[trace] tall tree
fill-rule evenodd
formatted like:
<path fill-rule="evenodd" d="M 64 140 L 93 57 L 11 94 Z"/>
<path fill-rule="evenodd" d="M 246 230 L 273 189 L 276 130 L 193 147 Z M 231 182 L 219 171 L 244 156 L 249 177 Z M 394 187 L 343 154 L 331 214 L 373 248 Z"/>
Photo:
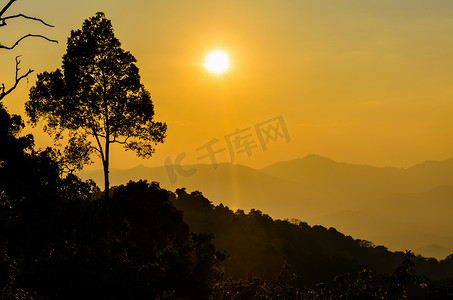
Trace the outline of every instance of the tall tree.
<path fill-rule="evenodd" d="M 91 155 L 97 152 L 103 163 L 105 186 L 105 196 L 108 200 L 109 182 L 109 164 L 110 146 L 115 143 L 123 145 L 126 150 L 134 150 L 139 157 L 149 158 L 154 152 L 153 146 L 164 141 L 167 124 L 153 121 L 154 109 L 150 94 L 140 81 L 139 71 L 136 65 L 136 60 L 132 54 L 122 49 L 119 40 L 115 37 L 111 23 L 103 13 L 98 13 L 93 17 L 87 19 L 80 30 L 72 31 L 68 40 L 67 51 L 63 58 L 62 70 L 40 73 L 36 84 L 30 91 L 30 99 L 26 104 L 26 112 L 35 126 L 42 119 L 45 123 L 44 130 L 54 137 L 57 144 L 68 131 L 68 143 L 64 150 L 64 162 L 71 170 L 82 169 L 83 165 L 90 162 Z"/>

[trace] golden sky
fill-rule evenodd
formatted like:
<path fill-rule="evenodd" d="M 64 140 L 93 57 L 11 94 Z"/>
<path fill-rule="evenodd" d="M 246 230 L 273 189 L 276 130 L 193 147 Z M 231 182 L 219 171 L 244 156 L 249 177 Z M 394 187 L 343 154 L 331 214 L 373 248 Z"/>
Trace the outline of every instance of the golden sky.
<path fill-rule="evenodd" d="M 27 20 L 12 21 L 0 31 L 1 43 L 10 44 L 23 33 L 43 33 L 61 42 L 54 44 L 36 39 L 25 40 L 15 51 L 1 53 L 0 82 L 11 82 L 14 70 L 14 55 L 22 54 L 22 71 L 30 67 L 37 71 L 4 101 L 11 112 L 22 113 L 29 89 L 34 83 L 37 73 L 60 68 L 70 30 L 81 28 L 82 22 L 102 10 L 112 22 L 117 36 L 125 49 L 130 51 L 137 58 L 143 82 L 152 95 L 158 120 L 168 123 L 168 136 L 164 144 L 157 146 L 156 153 L 149 161 L 135 158 L 134 154 L 115 147 L 112 157 L 112 168 L 129 168 L 137 165 L 162 166 L 167 156 L 173 159 L 182 152 L 187 152 L 183 163 L 210 163 L 208 159 L 196 159 L 205 153 L 195 150 L 213 139 L 219 140 L 215 147 L 226 148 L 224 137 L 239 129 L 252 128 L 257 124 L 282 115 L 292 141 L 280 139 L 270 143 L 266 152 L 260 147 L 254 148 L 251 155 L 237 153 L 235 162 L 254 167 L 263 167 L 274 162 L 293 159 L 312 153 L 330 157 L 339 161 L 385 166 L 406 167 L 427 160 L 440 160 L 453 157 L 453 0 L 298 0 L 200 1 L 175 0 L 159 1 L 131 0 L 127 1 L 87 0 L 72 1 L 50 0 L 18 0 L 9 13 L 24 13 L 42 18 L 57 27 L 47 28 Z M 222 75 L 209 74 L 203 66 L 204 57 L 212 49 L 222 49 L 230 55 L 231 69 Z M 51 140 L 38 128 L 33 130 L 38 147 L 46 146 Z M 218 155 L 219 161 L 231 161 L 226 151 Z M 100 168 L 100 163 L 87 168 Z"/>

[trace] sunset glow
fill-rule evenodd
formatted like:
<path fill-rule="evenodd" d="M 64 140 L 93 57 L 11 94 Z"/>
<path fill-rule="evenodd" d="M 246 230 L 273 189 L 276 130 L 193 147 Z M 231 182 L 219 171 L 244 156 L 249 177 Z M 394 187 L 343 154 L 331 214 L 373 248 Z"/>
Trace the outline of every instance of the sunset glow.
<path fill-rule="evenodd" d="M 73 299 L 89 298 L 138 299 L 343 299 L 450 299 L 453 295 L 453 54 L 453 1 L 413 0 L 391 0 L 183 1 L 117 1 L 97 0 L 61 1 L 0 0 L 0 276 L 0 298 Z"/>

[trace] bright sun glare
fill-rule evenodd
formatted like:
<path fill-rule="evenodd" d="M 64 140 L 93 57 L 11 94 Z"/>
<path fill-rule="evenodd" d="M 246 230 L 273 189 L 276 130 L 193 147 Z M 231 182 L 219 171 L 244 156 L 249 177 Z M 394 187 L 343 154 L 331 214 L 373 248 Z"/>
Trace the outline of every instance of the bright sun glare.
<path fill-rule="evenodd" d="M 224 72 L 230 67 L 229 58 L 227 54 L 223 51 L 219 50 L 215 50 L 208 53 L 206 57 L 204 65 L 206 69 L 213 73 L 220 74 Z"/>

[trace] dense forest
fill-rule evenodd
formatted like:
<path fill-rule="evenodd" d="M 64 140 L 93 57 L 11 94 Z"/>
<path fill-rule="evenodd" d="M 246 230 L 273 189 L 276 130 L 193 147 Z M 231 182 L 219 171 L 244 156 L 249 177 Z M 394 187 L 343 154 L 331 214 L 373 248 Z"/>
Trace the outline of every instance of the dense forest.
<path fill-rule="evenodd" d="M 185 189 L 178 189 L 175 193 L 161 188 L 157 182 L 139 181 L 109 188 L 109 145 L 126 136 L 120 143 L 140 156 L 150 156 L 156 143 L 163 142 L 167 125 L 152 120 L 154 113 L 149 94 L 141 84 L 133 55 L 121 49 L 109 22 L 102 13 L 86 21 L 82 31 L 73 31 L 68 42 L 68 53 L 64 56 L 63 70 L 38 75 L 38 83 L 31 90 L 27 112 L 34 123 L 44 117 L 49 123 L 47 129 L 60 139 L 64 129 L 71 131 L 69 146 L 62 152 L 51 148 L 35 149 L 33 135 L 23 135 L 24 122 L 21 116 L 10 114 L 0 101 L 0 292 L 2 299 L 391 299 L 414 298 L 446 299 L 453 296 L 453 255 L 442 261 L 415 256 L 411 251 L 392 253 L 384 247 L 343 235 L 333 228 L 309 225 L 299 220 L 275 220 L 255 209 L 246 214 L 242 209 L 235 212 L 222 205 L 215 206 L 198 191 L 187 193 Z M 92 180 L 83 181 L 72 173 L 76 169 L 80 169 L 94 151 L 100 152 L 105 174 L 105 191 L 101 191 Z M 102 77 L 107 68 L 114 84 L 103 81 L 102 86 L 96 86 L 96 76 L 91 71 L 98 70 Z M 89 133 L 97 139 L 99 148 L 93 149 L 86 139 Z M 111 57 L 124 59 L 117 67 Z M 121 94 L 122 85 L 127 85 L 130 89 Z M 91 119 L 90 109 L 100 114 Z M 105 34 L 110 39 L 100 39 L 99 34 Z M 126 110 L 129 118 L 126 122 L 123 114 Z M 104 96 L 98 104 L 99 92 Z M 98 141 L 105 138 L 105 147 Z"/>
<path fill-rule="evenodd" d="M 51 151 L 33 152 L 31 137 L 15 137 L 15 127 L 3 127 L 1 139 L 14 151 L 2 151 L 1 186 L 1 249 L 2 253 L 1 272 L 2 296 L 7 299 L 78 299 L 87 297 L 101 299 L 209 299 L 329 299 L 363 298 L 378 299 L 425 298 L 444 299 L 452 295 L 452 284 L 447 280 L 453 276 L 453 257 L 442 261 L 417 257 L 410 253 L 391 253 L 381 246 L 376 247 L 368 242 L 347 237 L 332 228 L 328 229 L 318 226 L 311 227 L 300 221 L 274 220 L 255 209 L 246 214 L 241 210 L 234 212 L 222 205 L 215 206 L 199 192 L 188 193 L 183 189 L 172 192 L 160 188 L 158 183 L 135 182 L 112 188 L 108 201 L 92 182 L 83 182 L 73 175 L 61 178 L 58 164 L 53 160 Z M 10 125 L 21 126 L 3 110 L 2 120 L 8 120 Z"/>
<path fill-rule="evenodd" d="M 405 253 L 388 251 L 384 246 L 376 246 L 371 242 L 346 236 L 335 229 L 318 226 L 311 227 L 307 223 L 297 220 L 274 220 L 258 210 L 252 209 L 247 215 L 242 209 L 234 212 L 221 204 L 215 206 L 198 191 L 188 194 L 185 189 L 178 189 L 171 197 L 176 207 L 184 211 L 184 219 L 194 231 L 201 233 L 213 233 L 215 237 L 213 244 L 227 255 L 223 262 L 224 274 L 227 278 L 240 279 L 249 278 L 253 274 L 264 280 L 272 281 L 284 275 L 291 279 L 292 288 L 297 289 L 302 298 L 309 296 L 300 292 L 307 288 L 315 289 L 314 295 L 325 292 L 317 290 L 320 286 L 334 288 L 328 292 L 340 298 L 341 289 L 340 282 L 347 283 L 352 290 L 346 291 L 363 295 L 388 298 L 397 286 L 401 289 L 405 284 L 412 285 L 410 290 L 420 297 L 428 296 L 428 285 L 432 288 L 442 282 L 446 282 L 453 274 L 453 255 L 439 262 L 435 259 L 416 256 L 409 250 Z M 374 285 L 375 292 L 354 290 L 364 288 L 369 284 Z M 365 276 L 369 283 L 361 282 Z"/>

